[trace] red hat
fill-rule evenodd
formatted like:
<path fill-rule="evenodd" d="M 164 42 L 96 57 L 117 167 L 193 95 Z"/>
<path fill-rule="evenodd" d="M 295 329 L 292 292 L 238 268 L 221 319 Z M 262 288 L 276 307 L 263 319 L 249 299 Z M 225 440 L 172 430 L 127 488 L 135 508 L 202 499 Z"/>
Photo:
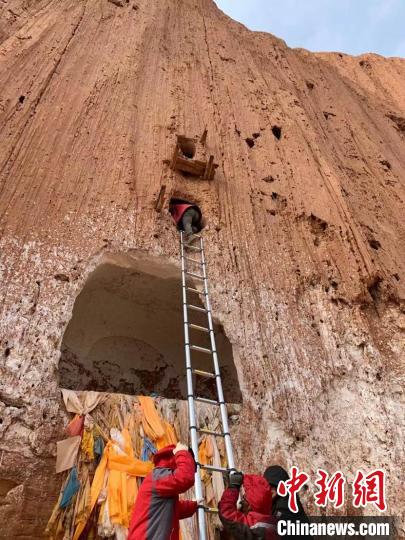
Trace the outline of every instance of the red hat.
<path fill-rule="evenodd" d="M 175 445 L 170 445 L 165 447 L 160 450 L 153 456 L 153 460 L 155 467 L 175 469 L 176 467 L 176 463 L 175 458 L 173 452 Z"/>
<path fill-rule="evenodd" d="M 246 474 L 243 479 L 243 485 L 245 492 L 245 497 L 249 504 L 252 510 L 264 514 L 271 514 L 271 510 L 272 496 L 271 489 L 266 479 L 261 476 Z"/>

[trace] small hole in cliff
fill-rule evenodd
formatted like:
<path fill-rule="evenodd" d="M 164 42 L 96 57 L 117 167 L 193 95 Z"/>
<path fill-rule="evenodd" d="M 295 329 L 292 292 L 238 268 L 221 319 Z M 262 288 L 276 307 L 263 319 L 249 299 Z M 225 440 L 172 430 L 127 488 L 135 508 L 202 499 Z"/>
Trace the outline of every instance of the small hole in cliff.
<path fill-rule="evenodd" d="M 384 166 L 383 167 L 387 168 L 387 169 L 391 170 L 392 167 L 390 162 L 387 160 L 380 160 L 380 164 Z"/>
<path fill-rule="evenodd" d="M 245 140 L 246 144 L 250 147 L 248 148 L 253 148 L 255 144 L 255 142 L 253 138 L 246 138 Z"/>
<path fill-rule="evenodd" d="M 380 372 L 377 372 L 376 375 L 376 379 L 380 381 L 382 380 L 382 376 Z"/>
<path fill-rule="evenodd" d="M 177 139 L 177 144 L 184 156 L 190 159 L 194 158 L 196 151 L 196 144 L 194 140 L 188 137 L 184 136 L 178 136 Z"/>
<path fill-rule="evenodd" d="M 380 242 L 379 241 L 375 239 L 371 239 L 370 241 L 369 239 L 369 244 L 374 250 L 378 250 L 381 246 Z"/>
<path fill-rule="evenodd" d="M 316 235 L 316 234 L 320 234 L 324 233 L 327 229 L 328 227 L 328 223 L 320 218 L 311 213 L 308 219 L 310 226 L 311 232 Z"/>
<path fill-rule="evenodd" d="M 377 276 L 367 288 L 370 295 L 376 303 L 380 298 L 381 294 L 381 290 L 382 278 L 378 277 Z"/>
<path fill-rule="evenodd" d="M 20 103 L 22 104 L 25 100 L 25 95 L 20 95 L 19 99 L 19 103 Z"/>
<path fill-rule="evenodd" d="M 256 132 L 257 133 L 253 133 L 252 135 L 254 139 L 256 139 L 260 137 L 261 135 L 260 133 Z"/>
<path fill-rule="evenodd" d="M 55 276 L 54 274 L 54 279 L 58 281 L 65 282 L 69 282 L 70 280 L 68 276 L 64 274 L 56 274 Z"/>
<path fill-rule="evenodd" d="M 396 274 L 393 274 L 393 277 L 397 280 L 395 281 L 400 281 L 400 277 L 398 273 L 394 273 Z"/>
<path fill-rule="evenodd" d="M 7 357 L 10 355 L 11 349 L 8 347 L 7 347 L 4 352 L 4 356 Z"/>
<path fill-rule="evenodd" d="M 280 140 L 282 135 L 282 128 L 276 125 L 271 128 L 273 134 L 277 140 Z"/>
<path fill-rule="evenodd" d="M 263 178 L 262 180 L 267 183 L 271 183 L 275 181 L 274 177 L 270 175 L 268 176 Z"/>
<path fill-rule="evenodd" d="M 313 90 L 315 85 L 314 84 L 314 83 L 310 81 L 306 81 L 306 85 L 309 90 Z"/>
<path fill-rule="evenodd" d="M 393 114 L 387 114 L 386 116 L 391 120 L 394 122 L 396 129 L 400 132 L 405 133 L 405 118 L 400 117 Z"/>
<path fill-rule="evenodd" d="M 75 302 L 71 319 L 63 335 L 59 368 L 59 383 L 61 387 L 76 390 L 90 390 L 137 395 L 149 395 L 153 393 L 170 399 L 185 399 L 187 395 L 184 355 L 182 306 L 179 296 L 181 285 L 178 266 L 160 257 L 153 257 L 139 251 L 130 254 L 118 253 L 105 255 L 98 267 L 90 274 Z M 214 328 L 222 375 L 226 402 L 240 403 L 242 399 L 231 344 L 220 321 L 214 319 Z M 195 393 L 210 398 L 216 396 L 215 380 L 204 380 L 200 377 L 196 381 Z M 193 368 L 209 372 L 212 364 L 210 356 L 193 350 Z M 205 348 L 210 347 L 209 336 L 190 328 L 192 343 Z M 191 322 L 199 326 L 207 325 L 206 313 L 193 311 Z M 200 297 L 191 292 L 189 302 L 202 308 Z M 189 267 L 191 272 L 199 269 Z M 190 286 L 195 287 L 191 279 Z"/>

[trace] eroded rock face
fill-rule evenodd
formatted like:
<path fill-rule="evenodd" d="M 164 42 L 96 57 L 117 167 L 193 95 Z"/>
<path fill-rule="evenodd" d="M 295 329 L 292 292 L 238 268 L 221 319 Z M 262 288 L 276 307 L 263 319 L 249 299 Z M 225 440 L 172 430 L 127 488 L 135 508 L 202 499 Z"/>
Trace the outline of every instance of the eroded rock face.
<path fill-rule="evenodd" d="M 166 211 L 157 214 L 153 206 L 164 183 L 167 195 L 183 193 L 200 203 L 208 224 L 205 233 L 213 308 L 231 342 L 244 402 L 240 423 L 234 431 L 238 464 L 244 469 L 259 473 L 268 463 L 295 464 L 312 475 L 319 466 L 331 472 L 340 469 L 351 478 L 356 470 L 383 467 L 387 472 L 389 514 L 401 516 L 405 504 L 402 486 L 404 417 L 403 407 L 405 236 L 404 232 L 405 114 L 405 60 L 369 54 L 358 58 L 340 54 L 312 54 L 303 50 L 292 50 L 272 35 L 251 32 L 222 14 L 211 0 L 132 0 L 119 6 L 106 0 L 50 2 L 9 0 L 0 7 L 0 118 L 1 306 L 0 537 L 41 538 L 60 483 L 53 475 L 55 440 L 61 437 L 65 419 L 58 391 L 58 365 L 62 341 L 77 295 L 106 252 L 144 251 L 178 264 L 177 234 Z M 212 184 L 175 175 L 163 161 L 171 156 L 176 133 L 198 136 L 208 127 L 207 150 L 220 165 Z M 309 510 L 314 512 L 312 497 L 308 497 Z M 353 512 L 349 502 L 342 511 Z"/>

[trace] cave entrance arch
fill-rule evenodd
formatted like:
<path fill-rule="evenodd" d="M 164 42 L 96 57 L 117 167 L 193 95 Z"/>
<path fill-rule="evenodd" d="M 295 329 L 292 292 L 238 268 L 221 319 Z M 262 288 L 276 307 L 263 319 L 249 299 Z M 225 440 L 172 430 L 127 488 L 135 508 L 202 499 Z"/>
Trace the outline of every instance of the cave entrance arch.
<path fill-rule="evenodd" d="M 60 387 L 76 390 L 90 390 L 131 394 L 160 395 L 167 398 L 186 399 L 187 395 L 186 387 L 180 269 L 166 259 L 141 253 L 106 255 L 87 279 L 75 302 L 71 319 L 63 336 L 59 369 Z M 225 399 L 229 402 L 241 403 L 241 395 L 231 345 L 219 321 L 213 320 L 223 379 Z M 207 397 L 215 397 L 215 380 L 199 381 L 196 392 Z M 193 360 L 196 369 L 211 371 L 210 356 L 198 353 Z M 207 335 L 193 335 L 193 343 L 202 346 L 208 346 Z M 197 295 L 192 301 L 197 305 L 202 305 Z M 203 319 L 196 324 L 206 325 Z"/>

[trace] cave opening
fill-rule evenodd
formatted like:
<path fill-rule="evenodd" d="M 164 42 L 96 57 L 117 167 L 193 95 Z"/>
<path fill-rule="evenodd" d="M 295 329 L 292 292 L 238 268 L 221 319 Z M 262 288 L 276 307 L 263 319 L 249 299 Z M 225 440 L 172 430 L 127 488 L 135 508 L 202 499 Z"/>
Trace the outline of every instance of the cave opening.
<path fill-rule="evenodd" d="M 180 269 L 175 265 L 162 258 L 141 253 L 106 255 L 89 275 L 74 303 L 73 311 L 62 340 L 59 368 L 59 387 L 77 390 L 88 390 L 135 395 L 159 395 L 166 398 L 187 399 Z M 220 321 L 214 319 L 214 327 L 226 402 L 241 403 L 242 399 L 231 344 L 225 333 Z M 195 393 L 203 397 L 216 398 L 215 380 L 198 378 L 195 382 Z M 203 371 L 212 371 L 211 356 L 193 351 L 193 367 Z M 195 331 L 192 335 L 193 344 L 208 347 L 208 335 Z M 196 313 L 195 324 L 204 325 L 205 313 Z M 192 304 L 203 306 L 199 297 L 196 293 Z"/>
<path fill-rule="evenodd" d="M 282 129 L 280 126 L 274 125 L 271 129 L 274 136 L 277 140 L 280 140 L 281 138 L 282 133 Z"/>

